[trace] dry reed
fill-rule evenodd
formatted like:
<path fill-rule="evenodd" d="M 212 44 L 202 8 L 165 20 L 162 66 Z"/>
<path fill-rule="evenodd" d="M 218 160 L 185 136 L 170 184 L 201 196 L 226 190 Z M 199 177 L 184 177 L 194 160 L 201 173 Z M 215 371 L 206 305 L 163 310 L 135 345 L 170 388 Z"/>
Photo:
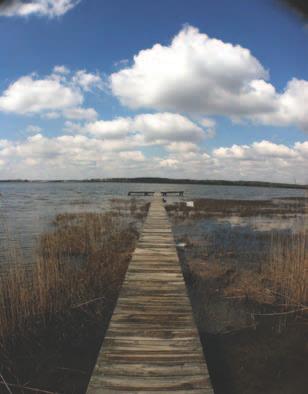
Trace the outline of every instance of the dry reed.
<path fill-rule="evenodd" d="M 272 291 L 280 297 L 285 305 L 286 308 L 308 308 L 308 242 L 307 238 L 308 234 L 304 231 L 284 238 L 277 236 L 273 238 L 271 250 L 269 269 L 268 275 L 270 279 Z"/>
<path fill-rule="evenodd" d="M 272 237 L 272 241 L 268 273 L 271 283 L 271 289 L 282 301 L 286 310 L 298 310 L 304 312 L 308 310 L 308 237 L 307 224 L 304 220 L 301 231 L 284 237 L 277 235 Z M 304 209 L 304 213 L 307 214 L 308 210 L 307 195 Z"/>
<path fill-rule="evenodd" d="M 41 237 L 35 260 L 30 269 L 21 262 L 14 263 L 7 274 L 0 276 L 0 341 L 2 345 L 28 333 L 46 326 L 51 319 L 58 315 L 64 314 L 75 308 L 93 302 L 104 302 L 105 297 L 118 290 L 127 267 L 128 260 L 138 234 L 134 227 L 122 218 L 108 213 L 104 214 L 94 213 L 79 213 L 75 214 L 61 214 L 56 217 L 53 231 L 45 234 Z M 145 217 L 146 209 L 141 210 Z"/>

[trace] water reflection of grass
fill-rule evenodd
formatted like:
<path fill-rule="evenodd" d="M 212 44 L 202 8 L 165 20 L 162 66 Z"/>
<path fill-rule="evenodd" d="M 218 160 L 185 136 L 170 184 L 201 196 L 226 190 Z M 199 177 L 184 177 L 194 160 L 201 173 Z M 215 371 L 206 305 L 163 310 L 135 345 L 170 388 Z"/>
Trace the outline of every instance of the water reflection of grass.
<path fill-rule="evenodd" d="M 271 240 L 270 233 L 266 232 L 256 232 L 248 226 L 234 226 L 211 217 L 207 219 L 189 220 L 184 220 L 181 224 L 177 221 L 174 227 L 174 232 L 177 240 L 187 245 L 181 252 L 184 262 L 189 262 L 193 260 L 199 260 L 202 265 L 206 263 L 210 265 L 221 264 L 224 266 L 230 266 L 236 269 L 248 269 L 254 271 L 259 271 L 269 253 Z"/>
<path fill-rule="evenodd" d="M 187 246 L 179 251 L 197 322 L 215 391 L 219 394 L 257 394 L 261 393 L 302 394 L 307 391 L 307 349 L 305 345 L 307 341 L 307 283 L 308 233 L 300 222 L 296 229 L 282 225 L 283 230 L 268 228 L 263 231 L 255 231 L 251 224 L 255 216 L 266 217 L 268 221 L 282 220 L 291 213 L 303 219 L 305 211 L 305 200 L 287 200 L 281 203 L 255 202 L 236 205 L 236 202 L 214 201 L 195 204 L 194 208 L 178 205 L 169 208 L 177 241 Z M 221 218 L 245 217 L 245 225 L 233 225 Z"/>
<path fill-rule="evenodd" d="M 194 200 L 194 207 L 187 207 L 185 201 L 167 206 L 167 210 L 170 216 L 176 219 L 180 219 L 184 217 L 196 219 L 212 217 L 224 217 L 232 215 L 246 217 L 261 215 L 280 215 L 293 213 L 305 213 L 305 207 L 308 199 L 303 197 L 304 198 L 291 198 L 267 200 L 234 200 L 228 199 L 224 200 L 212 199 L 198 199 Z"/>
<path fill-rule="evenodd" d="M 228 282 L 228 292 L 232 288 L 235 293 L 242 293 L 255 301 L 268 299 L 289 305 L 305 306 L 307 302 L 307 233 L 304 221 L 299 220 L 305 216 L 305 207 L 306 199 L 286 199 L 280 204 L 276 201 L 268 201 L 202 200 L 195 200 L 194 207 L 187 207 L 182 203 L 167 207 L 174 223 L 174 231 L 179 242 L 186 244 L 185 252 L 181 254 L 184 259 L 184 264 L 196 276 L 205 276 L 217 271 L 217 277 L 223 275 L 231 269 L 236 273 Z M 253 225 L 253 217 L 269 217 L 273 222 L 287 220 L 280 215 L 283 210 L 287 219 L 290 211 L 299 215 L 298 226 L 294 226 L 294 222 L 289 222 L 290 228 L 282 226 L 283 230 L 279 231 L 273 230 L 270 226 L 263 231 L 255 231 Z M 236 226 L 228 222 L 229 215 L 233 212 L 233 217 L 247 216 L 247 206 L 251 215 L 251 220 L 246 222 L 246 226 L 240 225 Z M 204 213 L 204 207 L 208 207 L 207 218 Z M 275 206 L 276 214 L 268 208 Z M 226 214 L 226 221 L 221 220 Z"/>
<path fill-rule="evenodd" d="M 38 387 L 47 391 L 84 393 L 101 342 L 129 261 L 138 234 L 133 217 L 139 212 L 138 221 L 144 217 L 148 207 L 140 204 L 136 207 L 134 203 L 127 217 L 109 213 L 74 213 L 60 214 L 54 219 L 54 230 L 41 236 L 36 258 L 30 271 L 24 266 L 22 261 L 16 261 L 14 267 L 4 276 L 0 276 L 0 342 L 2 351 L 0 357 L 1 374 L 15 392 L 23 392 L 24 387 Z"/>
<path fill-rule="evenodd" d="M 144 200 L 140 199 L 132 198 L 128 199 L 120 198 L 112 198 L 110 201 L 110 205 L 112 212 L 113 212 L 121 216 L 122 215 L 127 215 L 128 212 L 131 215 L 136 219 L 140 218 L 142 219 L 147 211 L 149 206 L 149 203 Z"/>

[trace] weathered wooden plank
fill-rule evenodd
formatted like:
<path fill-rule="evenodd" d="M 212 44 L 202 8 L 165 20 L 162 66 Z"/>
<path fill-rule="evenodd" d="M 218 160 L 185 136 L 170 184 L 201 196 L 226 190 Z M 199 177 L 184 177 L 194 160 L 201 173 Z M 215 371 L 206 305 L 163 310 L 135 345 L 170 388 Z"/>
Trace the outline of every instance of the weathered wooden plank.
<path fill-rule="evenodd" d="M 194 365 L 193 363 L 188 364 L 184 364 L 180 366 L 176 365 L 168 366 L 142 363 L 142 364 L 134 363 L 136 364 L 120 363 L 114 364 L 110 363 L 107 365 L 102 365 L 99 369 L 100 372 L 109 376 L 135 376 L 140 377 L 144 376 L 155 377 L 172 376 L 170 377 L 181 376 L 198 376 L 202 375 L 204 376 L 208 376 L 206 372 L 202 366 L 198 363 Z"/>
<path fill-rule="evenodd" d="M 144 228 L 128 269 L 117 304 L 114 312 L 88 388 L 88 394 L 129 393 L 173 393 L 213 394 L 212 388 L 198 333 L 195 324 L 190 303 L 182 274 L 170 225 L 164 208 L 160 198 L 155 195 Z"/>
<path fill-rule="evenodd" d="M 101 381 L 102 386 L 105 387 L 124 390 L 126 389 L 131 390 L 136 390 L 140 389 L 144 390 L 171 389 L 175 390 L 184 389 L 194 389 L 203 388 L 207 386 L 208 382 L 208 378 L 201 376 L 169 377 L 161 377 L 158 379 L 150 377 L 130 377 L 126 376 L 125 379 L 118 377 L 111 377 L 105 375 Z"/>

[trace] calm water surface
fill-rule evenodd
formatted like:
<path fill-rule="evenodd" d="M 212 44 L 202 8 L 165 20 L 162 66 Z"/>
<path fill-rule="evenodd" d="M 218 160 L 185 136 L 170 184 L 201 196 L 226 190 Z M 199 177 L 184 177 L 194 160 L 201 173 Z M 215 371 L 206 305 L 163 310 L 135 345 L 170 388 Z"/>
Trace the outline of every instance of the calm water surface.
<path fill-rule="evenodd" d="M 58 183 L 19 183 L 9 182 L 0 184 L 0 261 L 7 259 L 8 250 L 16 246 L 19 251 L 27 257 L 31 256 L 32 251 L 38 237 L 42 232 L 48 230 L 55 215 L 63 212 L 96 211 L 102 211 L 110 209 L 110 198 L 127 198 L 128 191 L 139 191 L 184 190 L 184 200 L 198 198 L 233 199 L 265 199 L 289 197 L 304 197 L 304 190 L 250 187 L 194 185 L 158 184 L 110 183 L 84 183 L 80 182 Z M 168 202 L 178 201 L 178 197 L 172 197 Z"/>

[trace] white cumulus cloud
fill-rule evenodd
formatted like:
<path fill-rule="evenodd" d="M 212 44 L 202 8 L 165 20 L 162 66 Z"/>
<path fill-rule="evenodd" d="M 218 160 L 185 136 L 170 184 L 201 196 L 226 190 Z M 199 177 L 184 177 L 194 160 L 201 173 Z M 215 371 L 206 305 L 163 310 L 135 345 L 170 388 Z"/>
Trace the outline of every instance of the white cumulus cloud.
<path fill-rule="evenodd" d="M 192 145 L 185 149 L 186 142 L 177 146 L 171 144 L 170 149 L 154 157 L 146 155 L 142 150 L 142 143 L 133 136 L 126 137 L 122 139 L 104 139 L 81 135 L 64 135 L 56 137 L 46 137 L 40 133 L 19 141 L 0 140 L 0 179 L 15 178 L 40 178 L 44 179 L 61 178 L 74 178 L 128 176 L 161 176 L 163 170 L 164 176 L 185 177 L 204 179 L 226 179 L 265 180 L 274 181 L 307 183 L 308 153 L 308 141 L 302 142 L 296 142 L 293 146 L 289 146 L 268 141 L 257 141 L 249 145 L 234 145 L 230 147 L 222 146 L 212 151 L 195 150 Z"/>
<path fill-rule="evenodd" d="M 41 77 L 35 74 L 23 76 L 10 84 L 0 95 L 0 111 L 25 115 L 41 113 L 44 118 L 54 119 L 63 116 L 70 119 L 77 119 L 94 120 L 97 116 L 96 111 L 92 108 L 82 108 L 85 93 L 90 91 L 95 87 L 100 88 L 102 81 L 100 76 L 81 70 L 78 71 L 73 74 L 64 66 L 56 66 L 51 74 L 46 76 Z"/>
<path fill-rule="evenodd" d="M 206 113 L 231 113 L 235 111 L 241 113 L 250 113 L 253 100 L 253 111 L 262 111 L 266 105 L 259 99 L 260 91 L 264 92 L 268 87 L 264 81 L 268 76 L 267 72 L 256 58 L 246 49 L 238 45 L 234 45 L 210 38 L 193 27 L 187 26 L 174 37 L 169 47 L 157 44 L 150 49 L 140 51 L 134 58 L 132 67 L 124 69 L 111 75 L 110 80 L 113 93 L 119 98 L 123 104 L 135 108 L 142 107 Z"/>
<path fill-rule="evenodd" d="M 172 111 L 203 115 L 223 115 L 235 120 L 247 119 L 261 124 L 283 126 L 294 125 L 308 132 L 308 117 L 305 104 L 308 99 L 308 81 L 295 79 L 288 82 L 283 92 L 278 92 L 269 81 L 269 73 L 253 54 L 246 48 L 219 40 L 202 33 L 196 27 L 186 26 L 174 37 L 170 45 L 155 44 L 152 48 L 143 50 L 135 55 L 132 64 L 112 74 L 109 79 L 112 91 L 122 104 L 131 108 L 149 108 L 161 111 Z"/>
<path fill-rule="evenodd" d="M 12 16 L 26 17 L 31 15 L 46 16 L 51 18 L 56 17 L 63 15 L 76 6 L 81 0 L 19 0 L 3 0 L 0 5 L 0 16 L 14 17 Z"/>
<path fill-rule="evenodd" d="M 21 114 L 36 113 L 46 110 L 57 110 L 69 107 L 78 106 L 83 103 L 83 97 L 79 90 L 78 90 L 73 87 L 65 85 L 59 80 L 49 76 L 43 79 L 35 78 L 37 77 L 31 75 L 22 77 L 13 83 L 4 91 L 0 97 L 0 111 L 17 113 Z"/>
<path fill-rule="evenodd" d="M 198 151 L 198 147 L 196 144 L 189 142 L 172 142 L 167 145 L 166 144 L 166 149 L 171 152 L 177 152 L 181 153 L 194 152 Z"/>
<path fill-rule="evenodd" d="M 84 70 L 80 70 L 78 71 L 77 71 L 72 80 L 75 84 L 80 86 L 80 87 L 86 91 L 90 91 L 91 89 L 96 87 L 97 88 L 102 89 L 103 87 L 103 82 L 101 78 L 98 74 L 95 74 L 89 73 Z"/>
<path fill-rule="evenodd" d="M 126 118 L 121 117 L 111 120 L 101 120 L 94 122 L 89 123 L 84 126 L 84 131 L 99 138 L 108 139 L 116 139 L 125 137 L 131 130 L 133 126 L 133 122 L 131 118 Z"/>
<path fill-rule="evenodd" d="M 145 144 L 163 144 L 167 142 L 174 142 L 178 141 L 195 142 L 201 141 L 206 135 L 205 131 L 195 123 L 186 117 L 182 115 L 174 113 L 166 113 L 144 114 L 137 115 L 134 117 L 122 117 L 108 121 L 102 120 L 89 123 L 84 126 L 84 131 L 99 138 L 111 139 L 118 138 L 122 138 L 130 134 L 139 134 L 143 139 Z"/>
<path fill-rule="evenodd" d="M 125 151 L 119 153 L 120 158 L 126 160 L 139 161 L 144 161 L 145 159 L 145 158 L 144 154 L 140 151 Z"/>
<path fill-rule="evenodd" d="M 66 118 L 74 120 L 88 120 L 88 121 L 96 119 L 98 115 L 96 111 L 92 108 L 87 108 L 77 107 L 75 108 L 71 108 L 64 110 L 63 114 Z"/>
<path fill-rule="evenodd" d="M 69 74 L 70 72 L 70 71 L 66 66 L 62 65 L 58 65 L 53 68 L 53 72 L 55 73 L 62 74 Z"/>
<path fill-rule="evenodd" d="M 42 128 L 36 125 L 28 125 L 26 129 L 27 133 L 32 134 L 37 134 L 41 132 L 42 130 Z"/>
<path fill-rule="evenodd" d="M 134 120 L 134 125 L 135 129 L 142 132 L 146 141 L 202 141 L 204 132 L 205 131 L 186 117 L 182 115 L 174 113 L 166 113 L 145 114 L 137 115 Z"/>
<path fill-rule="evenodd" d="M 216 135 L 216 122 L 214 119 L 205 117 L 199 121 L 199 124 L 203 126 L 206 130 L 206 137 L 207 139 L 211 139 L 215 137 Z"/>
<path fill-rule="evenodd" d="M 250 145 L 234 145 L 228 148 L 223 147 L 215 149 L 213 153 L 214 157 L 223 159 L 227 159 L 254 160 L 263 160 L 266 158 L 275 158 L 290 159 L 298 157 L 299 153 L 299 149 L 295 147 L 295 149 L 290 148 L 282 144 L 276 144 L 266 140 L 264 140 L 259 142 L 255 142 Z"/>

